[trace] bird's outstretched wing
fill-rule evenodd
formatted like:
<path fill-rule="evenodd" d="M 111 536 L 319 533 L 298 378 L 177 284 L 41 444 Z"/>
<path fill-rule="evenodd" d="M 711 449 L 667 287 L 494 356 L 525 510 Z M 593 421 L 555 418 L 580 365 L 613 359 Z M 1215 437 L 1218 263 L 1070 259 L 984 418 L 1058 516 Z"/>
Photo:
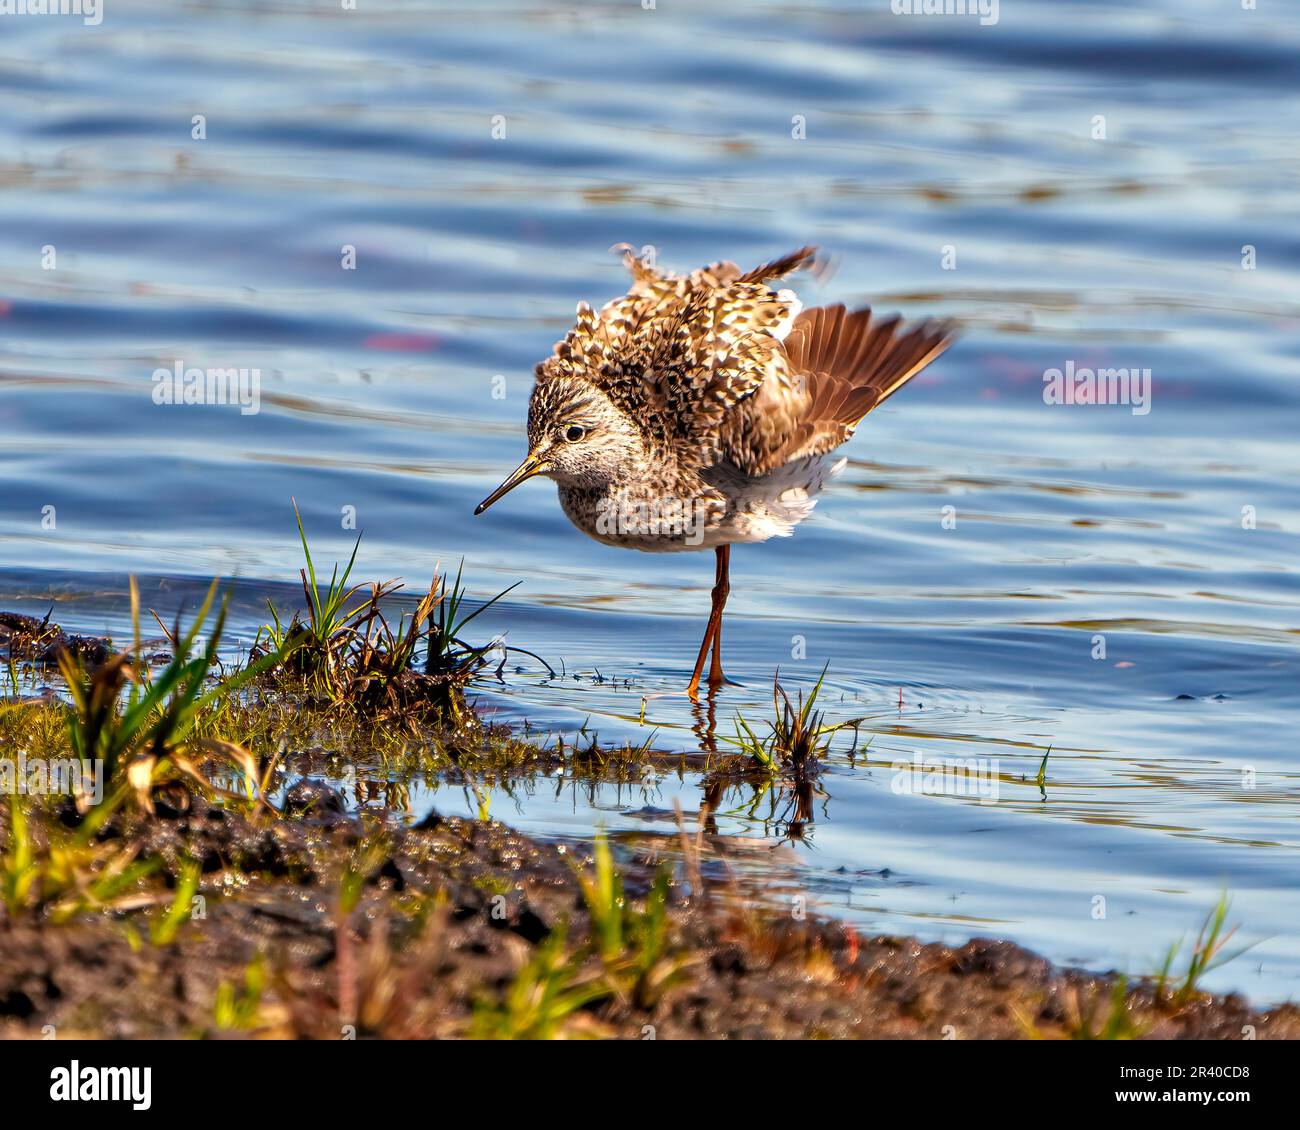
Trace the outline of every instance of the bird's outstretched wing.
<path fill-rule="evenodd" d="M 798 315 L 780 347 L 786 364 L 775 367 L 779 374 L 728 413 L 719 433 L 722 456 L 749 475 L 762 476 L 800 458 L 825 454 L 847 441 L 862 418 L 940 355 L 952 341 L 952 324 L 928 319 L 908 328 L 897 315 L 876 319 L 869 308 L 848 312 L 843 305 L 807 309 Z"/>
<path fill-rule="evenodd" d="M 731 262 L 717 263 L 682 277 L 662 272 L 626 252 L 625 260 L 634 277 L 628 293 L 597 312 L 580 303 L 575 325 L 538 370 L 538 381 L 556 377 L 577 377 L 593 383 L 636 423 L 652 442 L 671 450 L 683 467 L 706 467 L 718 459 L 720 432 L 729 411 L 771 379 L 784 380 L 787 360 L 779 339 L 788 330 L 798 305 L 791 294 L 775 292 L 768 283 L 812 262 L 816 249 L 804 248 L 745 273 Z"/>

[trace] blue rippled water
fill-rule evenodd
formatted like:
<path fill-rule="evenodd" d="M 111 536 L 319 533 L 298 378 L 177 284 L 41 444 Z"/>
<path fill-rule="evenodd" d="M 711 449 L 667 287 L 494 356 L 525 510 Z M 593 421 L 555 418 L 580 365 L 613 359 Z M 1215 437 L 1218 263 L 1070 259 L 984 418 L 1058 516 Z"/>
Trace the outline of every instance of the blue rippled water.
<path fill-rule="evenodd" d="M 357 574 L 425 582 L 434 564 L 459 561 L 480 596 L 523 580 L 482 622 L 565 670 L 554 680 L 526 661 L 479 694 L 497 716 L 546 728 L 694 748 L 700 721 L 679 694 L 702 629 L 713 565 L 705 555 L 636 555 L 588 543 L 563 520 L 549 483 L 529 483 L 478 520 L 472 508 L 520 457 L 531 369 L 568 326 L 576 301 L 612 298 L 626 283 L 611 244 L 653 245 L 662 264 L 687 269 L 722 257 L 753 263 L 813 241 L 833 255 L 837 269 L 803 296 L 960 319 L 959 345 L 866 423 L 846 450 L 849 468 L 794 538 L 736 550 L 725 645 L 733 686 L 715 704 L 722 734 L 735 711 L 764 716 L 773 671 L 806 688 L 828 664 L 826 703 L 836 718 L 862 716 L 866 756 L 834 758 L 803 839 L 770 851 L 788 827 L 753 797 L 729 796 L 717 826 L 740 862 L 866 927 L 948 940 L 1007 935 L 1059 960 L 1143 972 L 1228 889 L 1251 951 L 1209 980 L 1265 1001 L 1297 996 L 1300 694 L 1296 420 L 1300 405 L 1299 24 L 1277 4 L 1002 2 L 997 20 L 895 15 L 888 4 L 426 4 L 108 2 L 97 28 L 66 17 L 0 18 L 0 608 L 55 613 L 70 630 L 123 632 L 128 574 L 164 614 L 215 575 L 237 579 L 237 631 L 252 633 L 268 596 L 291 606 L 299 553 L 289 500 L 297 498 L 319 557 L 347 557 L 346 507 L 364 531 Z M 493 814 L 539 834 L 583 835 L 601 822 L 627 839 L 670 829 L 655 812 L 700 804 L 698 779 L 589 792 L 552 781 L 492 793 Z M 1043 372 L 1069 364 L 1150 369 L 1152 410 L 1044 403 Z M 260 410 L 154 404 L 152 373 L 176 365 L 260 369 Z M 895 791 L 892 762 L 913 757 L 996 760 L 998 803 Z M 411 807 L 474 811 L 472 796 L 414 789 Z"/>

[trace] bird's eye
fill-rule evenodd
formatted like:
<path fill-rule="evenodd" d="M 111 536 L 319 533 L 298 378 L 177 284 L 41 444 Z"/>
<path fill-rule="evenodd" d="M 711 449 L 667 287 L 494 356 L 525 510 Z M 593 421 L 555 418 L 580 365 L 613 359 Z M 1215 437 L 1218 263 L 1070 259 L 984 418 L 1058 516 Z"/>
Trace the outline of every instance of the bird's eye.
<path fill-rule="evenodd" d="M 570 425 L 564 432 L 565 439 L 569 442 L 576 442 L 582 439 L 586 433 L 586 429 L 578 425 Z"/>

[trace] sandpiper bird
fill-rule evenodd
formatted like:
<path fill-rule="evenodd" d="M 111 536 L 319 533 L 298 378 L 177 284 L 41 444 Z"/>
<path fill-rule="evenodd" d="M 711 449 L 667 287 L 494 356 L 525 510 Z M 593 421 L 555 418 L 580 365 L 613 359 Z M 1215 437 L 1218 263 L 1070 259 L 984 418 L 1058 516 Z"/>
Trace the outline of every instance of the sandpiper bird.
<path fill-rule="evenodd" d="M 596 311 L 580 302 L 575 326 L 538 367 L 528 415 L 527 458 L 475 509 L 477 515 L 525 480 L 543 474 L 557 481 L 561 506 L 575 526 L 602 543 L 654 552 L 715 549 L 716 567 L 710 616 L 687 692 L 696 698 L 706 657 L 712 646 L 709 687 L 725 682 L 720 656 L 722 611 L 729 593 L 729 547 L 788 535 L 813 510 L 816 495 L 845 464 L 827 457 L 850 437 L 861 419 L 938 356 L 952 340 L 950 324 L 926 320 L 905 332 L 898 316 L 876 319 L 868 308 L 850 312 L 840 305 L 803 309 L 794 293 L 768 284 L 814 262 L 815 249 L 809 246 L 745 273 L 731 261 L 714 264 L 682 277 L 661 271 L 620 246 L 634 279 L 628 293 Z"/>

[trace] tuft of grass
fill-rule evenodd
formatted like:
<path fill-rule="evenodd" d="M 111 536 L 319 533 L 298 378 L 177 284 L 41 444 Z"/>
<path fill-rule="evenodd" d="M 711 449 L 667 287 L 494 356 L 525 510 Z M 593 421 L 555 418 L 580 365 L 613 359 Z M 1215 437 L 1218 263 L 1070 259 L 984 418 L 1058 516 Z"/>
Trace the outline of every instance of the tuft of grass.
<path fill-rule="evenodd" d="M 41 872 L 37 863 L 26 814 L 17 797 L 10 799 L 10 829 L 8 850 L 0 866 L 0 895 L 11 918 L 30 904 L 33 892 L 40 880 Z"/>
<path fill-rule="evenodd" d="M 614 863 L 607 836 L 602 831 L 593 844 L 593 870 L 574 868 L 589 914 L 595 951 L 601 962 L 609 985 L 620 997 L 629 998 L 639 1007 L 649 1009 L 663 993 L 683 979 L 690 959 L 670 952 L 667 914 L 670 874 L 666 867 L 659 868 L 639 912 L 626 901 L 622 876 Z"/>
<path fill-rule="evenodd" d="M 186 860 L 182 865 L 176 885 L 173 899 L 167 911 L 161 918 L 150 923 L 150 941 L 157 946 L 170 945 L 175 939 L 182 925 L 191 920 L 193 909 L 193 900 L 199 888 L 200 876 L 200 865 L 195 860 Z"/>
<path fill-rule="evenodd" d="M 596 1022 L 579 1015 L 586 1006 L 611 994 L 602 979 L 583 971 L 583 955 L 567 952 L 567 928 L 558 925 L 538 946 L 534 955 L 521 969 L 500 1000 L 481 999 L 474 1012 L 470 1033 L 473 1039 L 508 1040 L 547 1040 L 577 1035 L 600 1035 Z"/>
<path fill-rule="evenodd" d="M 9 798 L 9 830 L 7 851 L 0 861 L 0 893 L 7 916 L 11 919 L 28 912 L 46 912 L 55 923 L 63 923 L 82 913 L 115 909 L 137 893 L 141 881 L 161 867 L 161 859 L 137 860 L 138 847 L 93 842 L 89 820 L 74 833 L 66 832 L 59 824 L 51 822 L 46 830 L 50 841 L 41 848 L 36 843 L 26 809 L 16 796 Z"/>
<path fill-rule="evenodd" d="M 1199 983 L 1208 973 L 1232 961 L 1251 948 L 1255 943 L 1248 944 L 1228 953 L 1226 948 L 1239 927 L 1226 928 L 1231 901 L 1225 892 L 1206 916 L 1187 956 L 1185 970 L 1176 976 L 1173 969 L 1185 947 L 1186 939 L 1181 938 L 1170 946 L 1155 979 L 1155 994 L 1157 1001 L 1167 1007 L 1177 1009 L 1189 1003 L 1200 994 Z"/>
<path fill-rule="evenodd" d="M 89 773 L 95 761 L 103 761 L 106 799 L 113 793 L 112 785 L 125 781 L 143 808 L 153 810 L 150 796 L 153 785 L 172 767 L 169 759 L 187 748 L 199 716 L 283 659 L 282 652 L 271 653 L 210 685 L 207 676 L 217 661 L 217 652 L 224 628 L 229 597 L 223 598 L 214 621 L 209 622 L 217 592 L 217 581 L 212 583 L 188 630 L 182 634 L 179 619 L 169 637 L 174 651 L 168 663 L 155 674 L 141 658 L 138 590 L 132 577 L 130 588 L 135 639 L 134 649 L 113 656 L 89 674 L 81 660 L 65 650 L 58 659 L 73 707 L 68 716 L 68 734 L 73 753 Z M 202 631 L 205 644 L 197 655 L 191 655 Z"/>
<path fill-rule="evenodd" d="M 802 780 L 816 773 L 821 758 L 829 748 L 829 736 L 840 730 L 855 727 L 855 720 L 827 725 L 824 712 L 814 709 L 826 672 L 825 667 L 806 699 L 800 691 L 794 702 L 779 682 L 779 670 L 774 674 L 773 685 L 774 720 L 769 723 L 770 734 L 760 740 L 752 726 L 738 713 L 736 717 L 736 737 L 728 740 L 749 758 L 754 767 L 772 777 L 787 775 Z"/>
<path fill-rule="evenodd" d="M 404 587 L 396 580 L 366 585 L 349 584 L 361 539 L 360 534 L 342 571 L 336 563 L 327 584 L 322 585 L 295 500 L 294 508 L 305 564 L 299 571 L 307 612 L 305 621 L 296 615 L 286 624 L 275 606 L 268 601 L 271 622 L 260 627 L 252 652 L 293 652 L 280 674 L 297 676 L 305 690 L 335 706 L 371 719 L 395 722 L 413 733 L 418 720 L 444 715 L 459 723 L 464 712 L 457 691 L 485 665 L 487 653 L 500 645 L 498 640 L 477 648 L 461 638 L 466 625 L 516 587 L 511 586 L 469 611 L 462 579 L 463 561 L 450 587 L 436 567 L 429 588 L 414 608 L 392 625 L 382 605 Z"/>
<path fill-rule="evenodd" d="M 61 760 L 70 756 L 66 710 L 62 704 L 41 699 L 41 701 L 0 702 L 0 749 L 13 750 L 24 749 L 30 758 L 37 757 L 47 760 Z"/>
<path fill-rule="evenodd" d="M 540 945 L 499 999 L 483 997 L 476 1008 L 470 1034 L 479 1039 L 547 1039 L 602 1033 L 599 1023 L 584 1010 L 604 998 L 616 998 L 648 1010 L 672 987 L 684 980 L 693 957 L 673 951 L 669 938 L 667 909 L 670 879 L 668 868 L 659 869 L 639 909 L 629 904 L 625 894 L 623 877 L 614 862 L 607 837 L 602 833 L 595 838 L 591 869 L 573 865 L 590 920 L 591 941 L 571 951 L 567 941 L 567 925 L 557 927 Z"/>
<path fill-rule="evenodd" d="M 261 1027 L 261 1010 L 265 981 L 264 961 L 260 953 L 244 970 L 244 986 L 241 990 L 224 980 L 219 983 L 213 1004 L 213 1019 L 215 1027 L 222 1031 L 250 1031 Z"/>
<path fill-rule="evenodd" d="M 462 557 L 454 582 L 436 606 L 435 615 L 429 627 L 427 662 L 431 668 L 444 667 L 452 662 L 458 651 L 471 654 L 489 649 L 475 649 L 460 638 L 465 628 L 472 620 L 511 592 L 521 581 L 509 586 L 467 614 L 462 613 L 466 592 L 462 580 L 464 562 Z M 554 672 L 546 665 L 552 676 Z"/>
<path fill-rule="evenodd" d="M 1112 984 L 1104 1013 L 1099 1015 L 1100 993 L 1094 988 L 1089 988 L 1087 1005 L 1080 1002 L 1080 989 L 1074 986 L 1064 992 L 1062 1001 L 1066 1018 L 1065 1037 L 1071 1040 L 1088 1041 L 1116 1041 L 1140 1039 L 1149 1029 L 1135 1020 L 1131 1011 L 1127 978 L 1118 975 Z M 1037 1040 L 1048 1038 L 1021 1006 L 1012 1003 L 1011 1010 L 1027 1039 Z"/>
<path fill-rule="evenodd" d="M 364 604 L 344 614 L 343 608 L 362 586 L 347 587 L 347 582 L 355 562 L 361 539 L 359 531 L 349 560 L 340 578 L 337 563 L 333 567 L 331 580 L 322 599 L 314 564 L 295 498 L 292 502 L 306 566 L 300 573 L 307 602 L 312 633 L 317 640 L 327 641 L 343 631 Z"/>
<path fill-rule="evenodd" d="M 1133 1019 L 1128 1004 L 1128 988 L 1126 978 L 1121 976 L 1116 978 L 1112 989 L 1106 1014 L 1100 1025 L 1095 1024 L 1093 1016 L 1079 1017 L 1073 1025 L 1070 1033 L 1071 1039 L 1113 1041 L 1139 1039 L 1144 1033 L 1145 1029 Z"/>

